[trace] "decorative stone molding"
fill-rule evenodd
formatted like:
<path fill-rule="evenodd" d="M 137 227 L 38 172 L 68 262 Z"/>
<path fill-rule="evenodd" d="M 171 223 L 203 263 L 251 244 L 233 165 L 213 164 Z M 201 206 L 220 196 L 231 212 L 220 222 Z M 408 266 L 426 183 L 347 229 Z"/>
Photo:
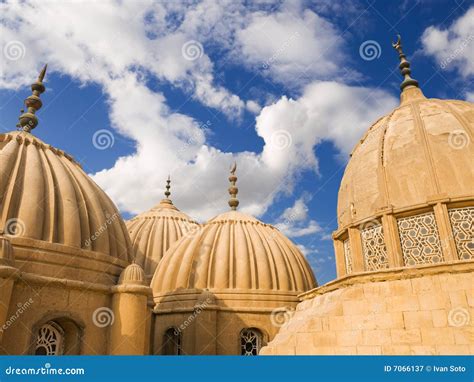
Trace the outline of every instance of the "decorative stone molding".
<path fill-rule="evenodd" d="M 342 278 L 337 279 L 317 288 L 299 295 L 300 300 L 308 300 L 318 295 L 356 284 L 362 284 L 383 281 L 408 279 L 445 273 L 455 274 L 460 273 L 468 273 L 474 271 L 474 260 L 469 260 L 464 262 L 455 262 L 435 264 L 427 264 L 409 268 L 405 267 L 396 268 L 371 272 L 365 272 L 356 274 L 348 275 Z"/>

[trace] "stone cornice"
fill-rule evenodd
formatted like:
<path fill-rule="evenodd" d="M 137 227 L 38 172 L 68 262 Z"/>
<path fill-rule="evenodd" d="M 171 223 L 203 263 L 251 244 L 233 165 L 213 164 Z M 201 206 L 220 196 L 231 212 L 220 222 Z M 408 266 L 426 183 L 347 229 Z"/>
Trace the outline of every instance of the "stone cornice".
<path fill-rule="evenodd" d="M 326 293 L 353 285 L 371 282 L 378 282 L 394 280 L 415 278 L 443 273 L 465 273 L 474 271 L 474 259 L 467 261 L 458 261 L 447 263 L 424 265 L 411 268 L 395 268 L 370 272 L 363 272 L 350 274 L 328 283 L 312 290 L 299 295 L 300 300 L 307 300 Z"/>

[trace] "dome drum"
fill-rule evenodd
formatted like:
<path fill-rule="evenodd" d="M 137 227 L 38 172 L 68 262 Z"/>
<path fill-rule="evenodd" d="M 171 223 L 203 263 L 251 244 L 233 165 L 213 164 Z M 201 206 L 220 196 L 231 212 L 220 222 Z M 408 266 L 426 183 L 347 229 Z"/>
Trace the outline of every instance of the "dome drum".
<path fill-rule="evenodd" d="M 219 290 L 213 289 L 211 293 L 214 299 L 213 308 L 217 310 L 230 311 L 259 311 L 268 313 L 278 308 L 285 307 L 294 307 L 300 301 L 295 293 L 268 291 L 261 291 L 223 290 Z M 177 290 L 172 293 L 162 294 L 154 294 L 155 312 L 162 314 L 171 312 L 176 310 L 179 303 L 179 310 L 185 310 L 194 309 L 195 304 L 202 296 L 203 290 L 195 289 Z"/>
<path fill-rule="evenodd" d="M 55 243 L 49 243 L 39 240 L 22 237 L 18 237 L 6 236 L 9 238 L 15 258 L 15 267 L 24 272 L 34 274 L 40 274 L 47 277 L 51 277 L 112 285 L 116 283 L 122 270 L 128 265 L 128 262 L 117 258 L 113 258 L 108 255 L 78 248 Z"/>

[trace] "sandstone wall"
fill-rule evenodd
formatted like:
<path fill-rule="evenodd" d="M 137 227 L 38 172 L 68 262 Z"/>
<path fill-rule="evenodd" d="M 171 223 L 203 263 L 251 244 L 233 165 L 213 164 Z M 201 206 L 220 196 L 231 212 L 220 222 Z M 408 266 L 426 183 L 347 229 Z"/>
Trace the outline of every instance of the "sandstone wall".
<path fill-rule="evenodd" d="M 417 269 L 404 269 L 349 276 L 307 293 L 291 319 L 282 326 L 278 335 L 259 354 L 275 354 L 384 354 L 389 355 L 474 354 L 474 337 L 473 320 L 474 316 L 473 277 L 474 262 L 424 267 Z"/>

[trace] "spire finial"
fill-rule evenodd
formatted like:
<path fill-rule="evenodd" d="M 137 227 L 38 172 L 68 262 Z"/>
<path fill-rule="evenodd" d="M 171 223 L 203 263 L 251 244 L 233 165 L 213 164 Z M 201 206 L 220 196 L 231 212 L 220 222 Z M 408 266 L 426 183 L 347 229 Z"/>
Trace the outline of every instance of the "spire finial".
<path fill-rule="evenodd" d="M 170 185 L 171 179 L 170 181 L 170 176 L 169 174 L 166 182 L 167 183 L 165 187 L 166 187 L 166 190 L 164 194 L 165 194 L 166 199 L 169 199 L 170 194 L 171 195 L 170 189 Z"/>
<path fill-rule="evenodd" d="M 228 178 L 231 184 L 228 190 L 231 197 L 228 203 L 231 208 L 231 210 L 236 210 L 238 205 L 239 205 L 239 200 L 237 199 L 238 189 L 235 185 L 237 180 L 237 176 L 235 174 L 237 167 L 237 165 L 235 161 L 230 170 L 230 174 L 229 178 Z"/>
<path fill-rule="evenodd" d="M 42 102 L 40 96 L 45 90 L 43 83 L 47 68 L 47 63 L 41 71 L 36 82 L 31 85 L 32 95 L 31 95 L 25 99 L 24 103 L 27 108 L 27 111 L 21 110 L 22 113 L 19 118 L 19 122 L 17 125 L 17 127 L 28 133 L 38 125 L 38 119 L 35 114 L 42 106 Z"/>
<path fill-rule="evenodd" d="M 403 91 L 406 87 L 411 86 L 418 87 L 418 81 L 410 77 L 411 71 L 410 64 L 402 50 L 402 43 L 400 33 L 397 36 L 397 41 L 394 43 L 392 43 L 392 47 L 398 52 L 400 61 L 399 68 L 404 78 L 399 88 Z"/>

